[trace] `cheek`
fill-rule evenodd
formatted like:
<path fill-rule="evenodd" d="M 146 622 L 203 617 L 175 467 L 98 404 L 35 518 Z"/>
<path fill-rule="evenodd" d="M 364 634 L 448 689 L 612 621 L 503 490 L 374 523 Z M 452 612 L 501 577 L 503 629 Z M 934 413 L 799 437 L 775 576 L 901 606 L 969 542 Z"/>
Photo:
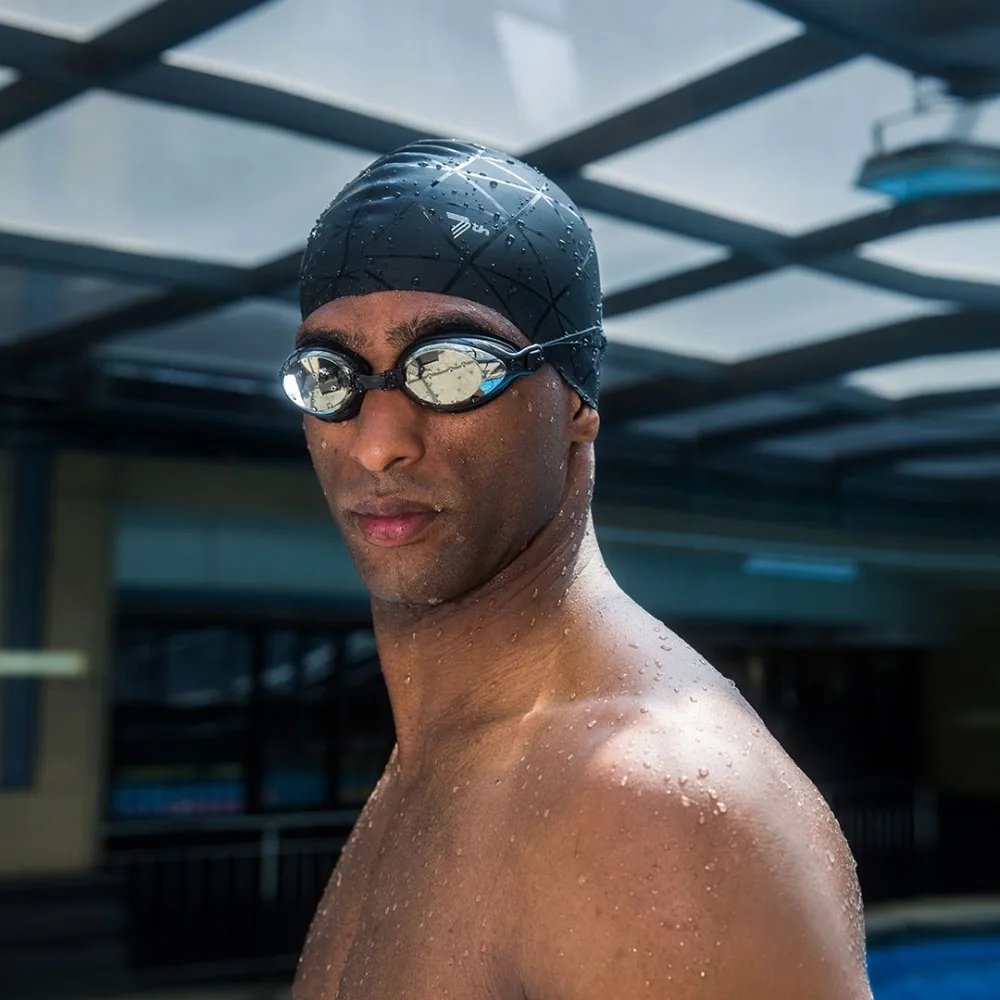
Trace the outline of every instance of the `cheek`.
<path fill-rule="evenodd" d="M 557 503 L 562 495 L 569 444 L 567 424 L 562 413 L 557 411 L 558 396 L 554 401 L 551 388 L 540 381 L 536 388 L 543 391 L 530 392 L 516 386 L 509 389 L 510 405 L 498 409 L 489 431 L 483 431 L 476 450 L 474 441 L 464 452 L 470 462 L 482 465 L 482 475 L 490 478 L 492 494 L 516 494 L 528 508 L 549 507 Z M 489 461 L 477 462 L 476 454 L 489 457 Z"/>

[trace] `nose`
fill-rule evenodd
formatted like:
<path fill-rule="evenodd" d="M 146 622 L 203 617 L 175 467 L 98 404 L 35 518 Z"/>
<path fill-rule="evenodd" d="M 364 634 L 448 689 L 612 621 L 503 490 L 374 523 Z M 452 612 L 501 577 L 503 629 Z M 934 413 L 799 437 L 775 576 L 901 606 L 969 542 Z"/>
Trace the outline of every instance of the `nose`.
<path fill-rule="evenodd" d="M 414 463 L 423 456 L 425 448 L 422 433 L 422 417 L 419 407 L 398 390 L 371 390 L 365 393 L 359 414 L 350 421 L 354 435 L 348 451 L 350 457 L 371 473 L 382 473 L 397 465 Z"/>

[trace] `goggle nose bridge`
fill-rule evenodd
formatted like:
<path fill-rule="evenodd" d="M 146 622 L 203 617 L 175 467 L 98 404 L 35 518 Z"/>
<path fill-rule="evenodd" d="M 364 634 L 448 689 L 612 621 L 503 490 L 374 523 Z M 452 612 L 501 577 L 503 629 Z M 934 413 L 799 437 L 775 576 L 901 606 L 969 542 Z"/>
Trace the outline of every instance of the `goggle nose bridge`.
<path fill-rule="evenodd" d="M 403 371 L 397 367 L 380 374 L 370 375 L 355 372 L 352 377 L 353 386 L 357 389 L 362 391 L 375 390 L 388 390 L 402 388 L 404 383 Z"/>

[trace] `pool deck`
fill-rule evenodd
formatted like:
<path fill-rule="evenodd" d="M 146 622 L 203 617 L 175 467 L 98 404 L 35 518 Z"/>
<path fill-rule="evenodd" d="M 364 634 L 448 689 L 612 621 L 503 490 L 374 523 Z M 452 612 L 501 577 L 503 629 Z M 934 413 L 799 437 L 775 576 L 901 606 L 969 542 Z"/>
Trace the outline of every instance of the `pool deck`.
<path fill-rule="evenodd" d="M 938 897 L 867 906 L 865 912 L 867 935 L 873 937 L 900 932 L 936 929 L 947 927 L 975 928 L 1000 926 L 1000 897 Z M 254 983 L 224 986 L 190 986 L 152 989 L 131 995 L 117 997 L 116 1000 L 290 1000 L 290 987 L 272 982 L 266 983 Z"/>
<path fill-rule="evenodd" d="M 966 929 L 991 926 L 1000 926 L 1000 897 L 936 897 L 865 906 L 866 933 L 871 937 L 907 931 L 960 927 Z"/>

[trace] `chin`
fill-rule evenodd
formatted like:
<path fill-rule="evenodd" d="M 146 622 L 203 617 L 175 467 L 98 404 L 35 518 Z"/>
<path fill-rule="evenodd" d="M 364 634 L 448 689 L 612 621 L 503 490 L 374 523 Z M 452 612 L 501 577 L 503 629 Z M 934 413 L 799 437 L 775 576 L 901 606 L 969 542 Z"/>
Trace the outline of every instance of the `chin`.
<path fill-rule="evenodd" d="M 475 589 L 483 583 L 471 566 L 463 567 L 464 572 L 449 572 L 447 567 L 438 564 L 418 570 L 414 567 L 411 572 L 386 572 L 387 567 L 383 566 L 357 566 L 360 576 L 373 599 L 385 603 L 431 607 L 455 600 Z"/>
<path fill-rule="evenodd" d="M 370 563 L 366 565 L 356 563 L 359 574 L 372 599 L 385 603 L 433 606 L 449 599 L 449 589 L 439 573 L 432 572 L 405 572 L 403 567 L 375 566 Z"/>

